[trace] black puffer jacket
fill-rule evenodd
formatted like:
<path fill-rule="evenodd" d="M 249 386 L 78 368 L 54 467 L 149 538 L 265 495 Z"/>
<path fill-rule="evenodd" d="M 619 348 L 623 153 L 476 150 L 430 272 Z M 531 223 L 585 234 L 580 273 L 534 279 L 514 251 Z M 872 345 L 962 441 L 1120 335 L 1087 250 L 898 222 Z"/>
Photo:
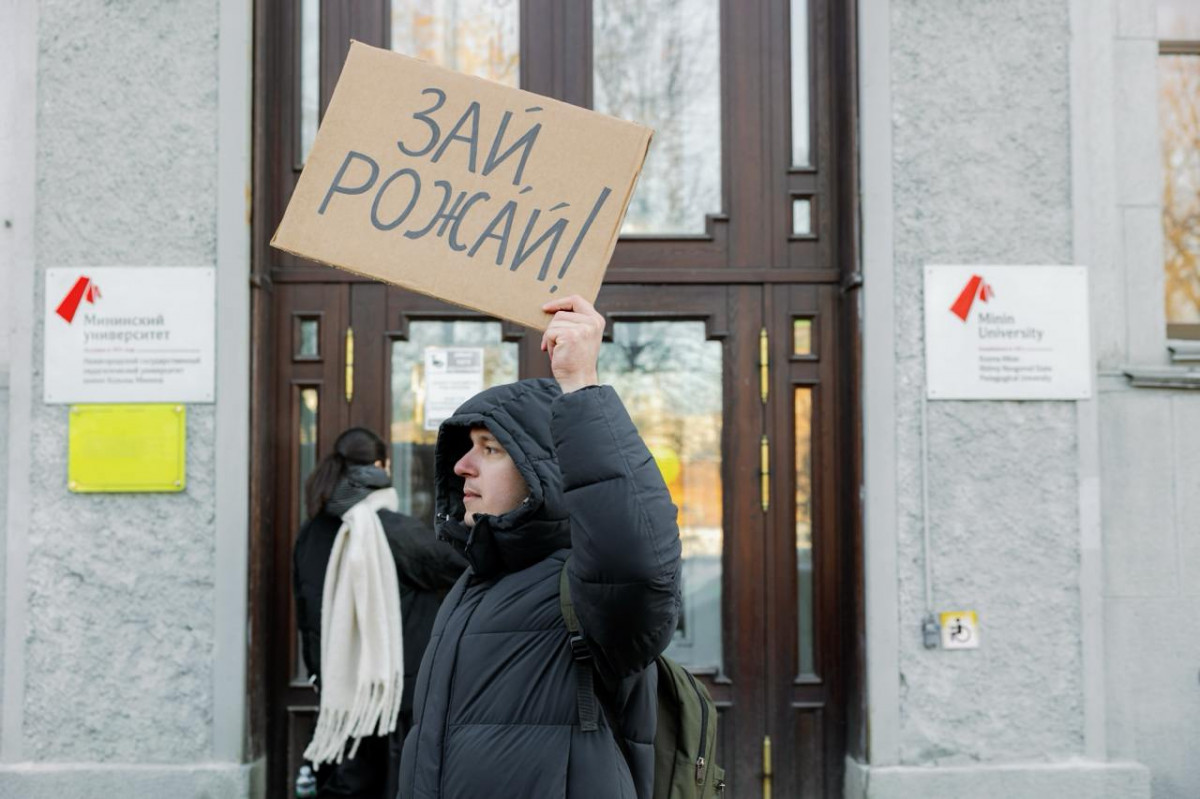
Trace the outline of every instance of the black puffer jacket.
<path fill-rule="evenodd" d="M 440 429 L 436 457 L 438 534 L 462 549 L 470 567 L 448 595 L 440 611 L 418 676 L 412 729 L 405 742 L 400 775 L 400 795 L 405 799 L 557 798 L 646 799 L 652 791 L 657 671 L 648 667 L 669 643 L 678 619 L 680 547 L 674 507 L 657 467 L 612 388 L 594 387 L 563 395 L 552 380 L 529 380 L 488 390 L 467 402 Z M 530 498 L 516 510 L 497 517 L 480 515 L 471 529 L 463 525 L 462 480 L 453 474 L 453 465 L 469 447 L 469 427 L 484 424 L 510 454 L 530 488 Z M 606 709 L 597 732 L 579 730 L 574 663 L 559 606 L 559 573 L 568 555 L 572 598 L 600 674 Z"/>

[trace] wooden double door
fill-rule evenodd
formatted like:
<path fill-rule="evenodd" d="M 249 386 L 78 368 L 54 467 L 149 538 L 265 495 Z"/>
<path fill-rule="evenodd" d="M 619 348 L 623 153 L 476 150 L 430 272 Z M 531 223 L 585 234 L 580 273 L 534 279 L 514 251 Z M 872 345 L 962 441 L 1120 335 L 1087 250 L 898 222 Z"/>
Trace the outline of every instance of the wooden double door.
<path fill-rule="evenodd" d="M 826 797 L 840 761 L 843 696 L 837 522 L 836 288 L 827 286 L 679 286 L 606 285 L 597 302 L 609 321 L 601 362 L 602 381 L 615 385 L 660 466 L 677 505 L 684 555 L 682 619 L 668 654 L 689 667 L 707 686 L 721 709 L 718 760 L 727 768 L 731 796 L 761 796 L 769 762 L 775 796 Z M 403 510 L 432 525 L 433 384 L 426 355 L 452 348 L 479 354 L 483 385 L 548 374 L 548 361 L 538 349 L 541 334 L 375 283 L 341 282 L 279 284 L 275 338 L 281 345 L 275 401 L 277 525 L 274 544 L 278 574 L 287 575 L 292 542 L 302 520 L 302 481 L 344 428 L 360 424 L 380 432 L 390 444 L 391 467 Z M 315 702 L 298 650 L 287 579 L 277 582 L 275 639 L 277 710 L 284 780 L 295 774 L 314 722 Z"/>
<path fill-rule="evenodd" d="M 298 654 L 290 581 L 291 548 L 303 517 L 302 481 L 345 427 L 367 425 L 388 441 L 392 474 L 405 512 L 432 524 L 433 444 L 445 387 L 432 372 L 447 347 L 470 353 L 479 386 L 550 374 L 538 332 L 272 251 L 267 245 L 292 189 L 351 38 L 413 54 L 551 96 L 649 123 L 659 130 L 596 306 L 608 319 L 600 379 L 616 387 L 647 442 L 679 507 L 684 556 L 682 619 L 668 653 L 703 680 L 720 707 L 719 761 L 727 770 L 730 797 L 840 797 L 844 755 L 859 750 L 857 537 L 858 452 L 853 174 L 852 4 L 833 0 L 416 0 L 259 0 L 256 96 L 254 475 L 252 490 L 252 750 L 268 757 L 269 796 L 290 797 L 317 705 Z"/>

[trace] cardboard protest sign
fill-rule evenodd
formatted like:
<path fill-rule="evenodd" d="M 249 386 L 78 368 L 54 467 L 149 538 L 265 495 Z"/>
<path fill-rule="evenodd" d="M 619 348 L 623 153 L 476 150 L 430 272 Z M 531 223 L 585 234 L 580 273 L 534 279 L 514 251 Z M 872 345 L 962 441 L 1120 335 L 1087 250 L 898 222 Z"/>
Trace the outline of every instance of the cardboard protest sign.
<path fill-rule="evenodd" d="M 271 245 L 279 249 L 543 330 L 550 319 L 539 308 L 552 297 L 576 294 L 595 300 L 653 132 L 645 127 L 354 42 L 302 174 Z"/>

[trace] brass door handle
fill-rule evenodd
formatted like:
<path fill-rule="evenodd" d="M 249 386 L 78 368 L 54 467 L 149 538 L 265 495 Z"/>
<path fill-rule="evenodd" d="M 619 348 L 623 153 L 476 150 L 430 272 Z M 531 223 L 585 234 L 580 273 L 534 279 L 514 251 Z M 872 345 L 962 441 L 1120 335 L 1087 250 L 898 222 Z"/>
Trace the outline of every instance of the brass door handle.
<path fill-rule="evenodd" d="M 771 740 L 769 735 L 764 737 L 763 744 L 763 773 L 762 777 L 763 783 L 762 793 L 763 799 L 771 799 L 772 783 L 772 761 Z"/>
<path fill-rule="evenodd" d="M 769 336 L 767 328 L 763 327 L 760 332 L 760 338 L 759 343 L 760 347 L 759 356 L 760 380 L 760 398 L 762 403 L 767 404 L 769 394 L 770 359 L 769 356 Z"/>
<path fill-rule="evenodd" d="M 764 513 L 768 512 L 770 507 L 770 479 L 771 475 L 770 464 L 770 443 L 767 435 L 762 435 L 760 442 L 760 496 L 761 508 Z M 769 747 L 769 737 L 765 746 Z"/>
<path fill-rule="evenodd" d="M 349 327 L 346 332 L 345 345 L 345 395 L 347 403 L 351 403 L 353 398 L 354 390 L 354 332 L 352 327 Z"/>

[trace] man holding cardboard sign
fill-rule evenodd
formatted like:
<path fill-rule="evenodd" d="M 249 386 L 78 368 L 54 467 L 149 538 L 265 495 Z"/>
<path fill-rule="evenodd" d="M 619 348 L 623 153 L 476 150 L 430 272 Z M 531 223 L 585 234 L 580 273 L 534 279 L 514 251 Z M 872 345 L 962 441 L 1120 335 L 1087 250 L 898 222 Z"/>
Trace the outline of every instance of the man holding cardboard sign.
<path fill-rule="evenodd" d="M 414 725 L 405 742 L 400 775 L 400 796 L 406 799 L 499 797 L 648 798 L 653 793 L 657 671 L 651 664 L 672 639 L 680 606 L 680 547 L 675 507 L 654 461 L 612 387 L 598 385 L 596 366 L 605 322 L 586 299 L 574 295 L 542 306 L 553 317 L 542 339 L 555 379 L 527 380 L 486 390 L 465 403 L 439 429 L 435 462 L 437 533 L 463 553 L 470 567 L 444 600 L 418 675 L 414 699 Z M 559 583 L 564 573 L 582 635 L 573 637 L 564 625 Z M 589 727 L 579 697 L 602 697 L 604 713 L 594 706 Z M 594 695 L 576 681 L 597 675 Z"/>
<path fill-rule="evenodd" d="M 547 324 L 541 305 L 553 296 L 580 295 L 592 302 L 597 294 L 652 135 L 641 126 L 354 42 L 304 169 L 271 245 L 295 254 L 541 329 Z"/>
<path fill-rule="evenodd" d="M 465 403 L 439 427 L 435 469 L 438 535 L 461 551 L 471 566 L 444 601 L 416 681 L 412 730 L 406 740 L 400 772 L 400 797 L 649 797 L 653 791 L 656 670 L 648 667 L 672 639 L 680 606 L 680 545 L 674 507 L 657 467 L 612 388 L 597 385 L 596 364 L 605 321 L 590 304 L 597 295 L 652 134 L 640 126 L 354 42 L 309 157 L 272 244 L 294 254 L 541 329 L 555 380 L 526 380 L 484 391 Z M 573 616 L 560 603 L 560 580 L 569 585 Z M 615 715 L 596 718 L 598 692 Z"/>

